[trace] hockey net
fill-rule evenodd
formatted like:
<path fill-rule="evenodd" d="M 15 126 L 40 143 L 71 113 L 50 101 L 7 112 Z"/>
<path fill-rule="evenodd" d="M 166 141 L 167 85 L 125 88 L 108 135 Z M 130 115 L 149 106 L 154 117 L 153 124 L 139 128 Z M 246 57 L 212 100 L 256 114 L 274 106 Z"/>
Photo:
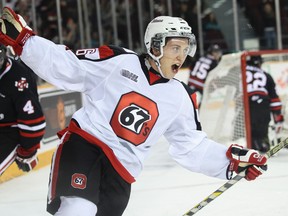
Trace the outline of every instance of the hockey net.
<path fill-rule="evenodd" d="M 276 89 L 278 94 L 281 99 L 283 106 L 283 112 L 285 121 L 282 133 L 279 137 L 284 137 L 288 135 L 288 126 L 287 122 L 288 118 L 287 104 L 288 94 L 288 50 L 278 50 L 270 51 L 258 51 L 242 52 L 231 54 L 223 55 L 221 60 L 217 67 L 209 73 L 205 85 L 201 106 L 199 111 L 200 119 L 203 129 L 207 134 L 209 138 L 224 144 L 238 143 L 251 148 L 251 139 L 249 111 L 248 99 L 246 89 L 246 80 L 242 80 L 246 75 L 245 66 L 246 68 L 246 58 L 249 56 L 261 55 L 263 59 L 263 63 L 262 68 L 267 72 L 271 74 L 276 84 Z M 271 142 L 275 138 L 275 133 L 273 129 L 273 120 L 271 120 L 269 130 L 269 138 Z"/>

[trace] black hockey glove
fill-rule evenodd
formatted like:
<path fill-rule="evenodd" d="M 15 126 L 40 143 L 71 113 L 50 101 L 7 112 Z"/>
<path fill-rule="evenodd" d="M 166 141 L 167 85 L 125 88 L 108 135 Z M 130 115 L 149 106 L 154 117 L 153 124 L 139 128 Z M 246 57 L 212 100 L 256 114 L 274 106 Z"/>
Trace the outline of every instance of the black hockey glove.
<path fill-rule="evenodd" d="M 268 158 L 264 155 L 259 154 L 256 150 L 242 148 L 244 147 L 236 144 L 232 144 L 229 148 L 226 153 L 226 155 L 231 162 L 227 170 L 227 178 L 231 180 L 233 172 L 234 170 L 237 174 L 245 170 L 245 179 L 249 181 L 254 180 L 259 176 L 265 171 L 267 170 L 267 164 L 266 166 L 267 159 Z"/>
<path fill-rule="evenodd" d="M 30 27 L 29 27 L 21 16 L 16 14 L 13 10 L 8 7 L 4 7 L 1 18 L 0 19 L 1 28 L 0 35 L 0 43 L 4 44 L 6 46 L 10 45 L 13 49 L 16 54 L 20 56 L 22 52 L 23 48 L 24 45 L 29 37 L 35 34 Z"/>
<path fill-rule="evenodd" d="M 32 170 L 38 163 L 37 153 L 37 149 L 33 148 L 27 150 L 20 146 L 20 147 L 17 148 L 17 154 L 15 160 L 18 166 L 18 168 L 25 172 L 28 172 Z"/>

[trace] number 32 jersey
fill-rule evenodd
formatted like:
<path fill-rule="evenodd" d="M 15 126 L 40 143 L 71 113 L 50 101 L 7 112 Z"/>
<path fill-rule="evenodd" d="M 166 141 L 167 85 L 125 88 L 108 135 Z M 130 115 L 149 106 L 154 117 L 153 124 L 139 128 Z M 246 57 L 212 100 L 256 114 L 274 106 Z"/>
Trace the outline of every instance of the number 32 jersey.
<path fill-rule="evenodd" d="M 207 138 L 206 134 L 202 131 L 193 99 L 189 92 L 188 88 L 176 79 L 168 80 L 160 77 L 147 63 L 144 57 L 124 48 L 109 46 L 102 46 L 97 48 L 77 50 L 75 54 L 62 45 L 57 45 L 41 37 L 35 36 L 28 39 L 20 58 L 42 78 L 60 88 L 70 90 L 82 92 L 84 96 L 84 106 L 72 116 L 82 129 L 100 140 L 112 150 L 118 160 L 133 177 L 137 177 L 142 169 L 145 158 L 149 155 L 150 150 L 163 134 L 169 143 L 169 152 L 173 159 L 189 170 L 220 178 L 226 178 L 226 169 L 229 163 L 225 153 L 227 149 L 226 145 L 219 144 Z"/>

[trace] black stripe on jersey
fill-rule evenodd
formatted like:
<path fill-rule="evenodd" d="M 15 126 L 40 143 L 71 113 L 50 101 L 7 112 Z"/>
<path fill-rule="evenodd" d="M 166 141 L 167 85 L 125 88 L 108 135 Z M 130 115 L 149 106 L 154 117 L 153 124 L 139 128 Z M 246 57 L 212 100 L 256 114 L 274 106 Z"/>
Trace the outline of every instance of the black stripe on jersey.
<path fill-rule="evenodd" d="M 187 94 L 188 92 L 189 98 L 190 98 L 194 108 L 194 112 L 195 120 L 197 126 L 197 130 L 202 130 L 202 127 L 200 121 L 198 119 L 198 115 L 196 110 L 197 104 L 195 104 L 195 103 L 192 99 L 192 95 L 195 94 L 192 89 L 183 82 L 181 82 L 181 83 L 186 90 Z"/>
<path fill-rule="evenodd" d="M 113 50 L 114 56 L 120 55 L 123 54 L 130 54 L 128 52 L 124 50 L 124 48 L 117 46 L 111 45 L 107 46 L 112 50 Z M 136 53 L 131 53 L 134 54 Z"/>
<path fill-rule="evenodd" d="M 152 85 L 160 83 L 165 83 L 169 81 L 169 79 L 166 79 L 160 76 L 158 72 L 153 69 L 152 66 L 148 71 L 148 69 L 145 63 L 145 58 L 147 58 L 147 54 L 143 54 L 139 56 L 139 60 L 141 65 L 141 67 L 150 85 Z"/>

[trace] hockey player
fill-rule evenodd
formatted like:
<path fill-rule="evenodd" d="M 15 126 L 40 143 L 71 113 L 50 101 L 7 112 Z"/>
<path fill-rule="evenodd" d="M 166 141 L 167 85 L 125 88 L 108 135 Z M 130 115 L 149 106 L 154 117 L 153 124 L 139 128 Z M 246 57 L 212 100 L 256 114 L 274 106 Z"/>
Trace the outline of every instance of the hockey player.
<path fill-rule="evenodd" d="M 37 154 L 37 150 L 40 146 L 40 142 L 44 134 L 46 124 L 38 98 L 37 87 L 34 73 L 25 65 L 7 56 L 7 48 L 0 44 L 0 125 L 0 175 L 15 161 L 20 169 L 27 172 L 33 169 L 38 164 Z"/>
<path fill-rule="evenodd" d="M 138 55 L 130 50 L 113 46 L 102 46 L 98 48 L 80 49 L 74 54 L 65 46 L 56 44 L 36 35 L 26 24 L 21 16 L 16 15 L 14 11 L 5 7 L 0 21 L 2 25 L 0 35 L 0 42 L 11 45 L 24 62 L 45 80 L 61 88 L 82 92 L 86 98 L 84 107 L 75 112 L 68 128 L 58 133 L 62 140 L 53 157 L 47 208 L 48 212 L 55 215 L 120 216 L 126 208 L 130 195 L 131 185 L 142 170 L 144 161 L 152 147 L 163 134 L 170 144 L 169 151 L 171 157 L 188 170 L 219 178 L 231 178 L 231 173 L 245 170 L 246 180 L 253 180 L 261 174 L 266 168 L 266 156 L 260 154 L 254 150 L 245 149 L 240 146 L 233 144 L 228 148 L 207 138 L 201 127 L 195 107 L 195 102 L 189 88 L 174 78 L 188 54 L 193 56 L 196 48 L 195 39 L 187 22 L 180 18 L 165 16 L 156 17 L 148 24 L 144 39 L 148 54 Z"/>
<path fill-rule="evenodd" d="M 271 75 L 261 69 L 262 61 L 262 57 L 257 55 L 258 56 L 252 56 L 248 59 L 246 69 L 247 85 L 247 89 L 249 100 L 251 126 L 252 144 L 252 148 L 258 150 L 262 152 L 267 152 L 270 148 L 269 140 L 268 135 L 269 123 L 271 119 L 271 113 L 276 126 L 275 133 L 280 133 L 284 120 L 283 116 L 281 112 L 282 104 L 278 95 L 275 88 L 275 83 Z"/>
<path fill-rule="evenodd" d="M 195 92 L 199 92 L 202 97 L 205 82 L 209 72 L 217 66 L 222 56 L 222 50 L 219 45 L 215 44 L 211 44 L 207 50 L 207 54 L 204 56 L 200 57 L 192 67 L 192 69 L 189 74 L 190 74 L 188 81 L 188 84 L 191 89 Z"/>

